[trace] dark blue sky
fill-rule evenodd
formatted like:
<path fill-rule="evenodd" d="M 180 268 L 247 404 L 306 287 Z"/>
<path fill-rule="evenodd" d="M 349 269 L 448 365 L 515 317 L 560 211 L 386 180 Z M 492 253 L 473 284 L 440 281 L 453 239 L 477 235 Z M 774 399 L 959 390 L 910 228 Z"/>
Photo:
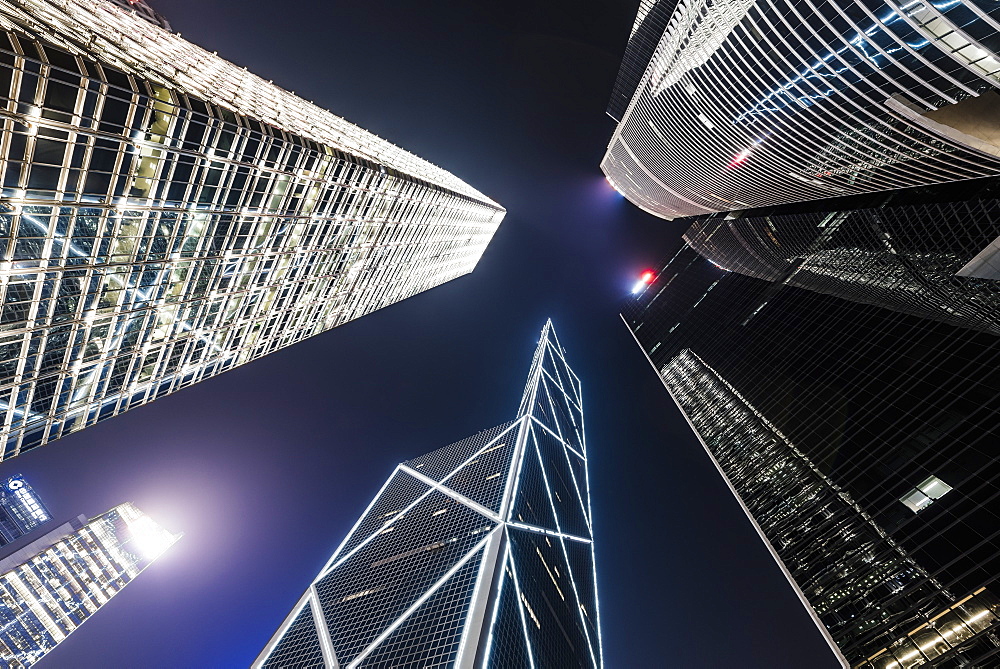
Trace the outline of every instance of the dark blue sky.
<path fill-rule="evenodd" d="M 603 113 L 638 2 L 386 0 L 297 2 L 161 0 L 154 4 L 185 37 L 456 173 L 509 210 L 507 217 L 475 273 L 1 465 L 0 477 L 23 471 L 57 518 L 99 513 L 122 501 L 131 500 L 184 539 L 47 658 L 47 667 L 242 667 L 253 659 L 399 460 L 409 459 L 509 419 L 515 414 L 538 331 L 551 316 L 584 388 L 606 661 L 609 667 L 835 667 L 830 653 L 616 314 L 636 275 L 676 246 L 683 227 L 654 218 L 630 206 L 608 188 L 597 166 L 615 124 Z"/>

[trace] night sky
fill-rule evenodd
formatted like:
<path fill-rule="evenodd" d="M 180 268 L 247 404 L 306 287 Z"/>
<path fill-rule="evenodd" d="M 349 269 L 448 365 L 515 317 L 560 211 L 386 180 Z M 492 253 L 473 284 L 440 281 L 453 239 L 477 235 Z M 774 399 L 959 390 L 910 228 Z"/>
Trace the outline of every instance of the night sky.
<path fill-rule="evenodd" d="M 183 539 L 42 662 L 49 667 L 245 667 L 252 661 L 399 461 L 409 459 L 514 417 L 535 343 L 546 316 L 552 318 L 584 391 L 606 665 L 610 667 L 799 668 L 836 666 L 832 655 L 616 313 L 637 275 L 677 247 L 684 225 L 652 218 L 610 190 L 597 167 L 615 124 L 604 112 L 638 2 L 612 1 L 303 0 L 299 2 L 156 0 L 152 3 L 185 37 L 451 171 L 506 207 L 508 215 L 474 273 L 0 465 L 0 476 L 24 473 L 59 521 L 81 513 L 95 515 L 130 500 Z"/>

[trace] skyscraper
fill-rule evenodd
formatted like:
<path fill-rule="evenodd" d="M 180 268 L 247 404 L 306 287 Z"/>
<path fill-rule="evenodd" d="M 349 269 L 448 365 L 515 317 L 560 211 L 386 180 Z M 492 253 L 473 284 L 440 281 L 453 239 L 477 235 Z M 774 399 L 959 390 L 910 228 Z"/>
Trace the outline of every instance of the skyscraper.
<path fill-rule="evenodd" d="M 641 208 L 666 219 L 992 176 L 1000 173 L 1000 134 L 996 134 L 1000 58 L 997 54 L 1000 12 L 995 4 L 978 0 L 958 0 L 946 3 L 875 0 L 817 2 L 733 0 L 686 2 L 643 2 L 608 112 L 620 120 L 601 165 L 614 187 Z M 622 112 L 622 99 L 632 98 Z"/>
<path fill-rule="evenodd" d="M 946 312 L 938 318 L 913 307 L 935 292 L 919 293 L 919 281 L 896 286 L 887 294 L 913 292 L 900 306 L 877 289 L 863 295 L 869 281 L 878 289 L 875 272 L 855 277 L 837 262 L 829 266 L 838 290 L 795 282 L 795 265 L 773 275 L 749 270 L 770 264 L 774 256 L 750 253 L 759 244 L 735 218 L 719 234 L 730 259 L 741 263 L 741 272 L 730 271 L 697 251 L 717 248 L 696 235 L 705 229 L 701 220 L 687 236 L 701 240 L 697 249 L 687 243 L 663 266 L 652 272 L 623 310 L 623 319 L 843 666 L 882 669 L 921 666 L 993 666 L 999 656 L 1000 577 L 1000 470 L 993 452 L 1000 433 L 996 418 L 1000 405 L 1000 340 L 995 332 Z M 749 221 L 774 235 L 773 248 L 786 249 L 788 220 L 765 216 Z M 892 219 L 892 212 L 847 210 L 855 223 Z M 989 301 L 970 304 L 973 312 L 995 319 L 998 313 Z M 914 204 L 931 225 L 937 206 Z M 988 298 L 991 281 L 979 279 Z M 951 257 L 954 272 L 963 261 Z M 974 211 L 981 203 L 955 211 Z"/>
<path fill-rule="evenodd" d="M 0 261 L 0 411 L 0 458 L 7 458 L 470 272 L 474 268 L 504 215 L 504 209 L 451 174 L 238 67 L 164 29 L 139 6 L 105 1 L 0 0 L 0 96 L 7 102 L 0 114 L 0 226 L 5 244 Z"/>
<path fill-rule="evenodd" d="M 124 503 L 88 521 L 83 515 L 56 528 L 0 562 L 0 660 L 6 668 L 21 669 L 32 666 L 95 613 L 179 538 L 163 529 L 130 503 Z"/>
<path fill-rule="evenodd" d="M 0 546 L 6 545 L 16 540 L 51 519 L 49 512 L 29 484 L 19 474 L 8 478 L 3 484 L 0 494 Z"/>
<path fill-rule="evenodd" d="M 602 667 L 587 464 L 580 381 L 570 368 L 551 323 L 545 324 L 516 419 L 400 465 L 255 661 L 254 667 L 503 667 Z"/>

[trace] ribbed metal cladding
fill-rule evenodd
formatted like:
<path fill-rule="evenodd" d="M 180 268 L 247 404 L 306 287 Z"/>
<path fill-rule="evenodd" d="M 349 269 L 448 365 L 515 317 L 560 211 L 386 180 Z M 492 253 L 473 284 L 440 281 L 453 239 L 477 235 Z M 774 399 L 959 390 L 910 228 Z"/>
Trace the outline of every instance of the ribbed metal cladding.
<path fill-rule="evenodd" d="M 678 5 L 601 164 L 611 183 L 633 203 L 664 219 L 975 178 L 1000 173 L 1000 136 L 991 129 L 997 126 L 998 21 L 1000 9 L 987 1 L 911 2 L 902 7 L 887 1 L 751 0 L 695 1 Z"/>

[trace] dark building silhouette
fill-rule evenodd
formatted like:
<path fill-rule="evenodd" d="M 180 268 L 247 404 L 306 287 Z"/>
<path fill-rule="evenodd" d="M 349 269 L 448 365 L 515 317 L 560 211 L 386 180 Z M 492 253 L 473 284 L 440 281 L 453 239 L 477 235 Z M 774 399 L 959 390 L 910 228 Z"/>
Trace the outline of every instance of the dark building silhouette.
<path fill-rule="evenodd" d="M 779 210 L 695 221 L 684 245 L 625 306 L 621 315 L 844 666 L 867 668 L 995 666 L 999 660 L 997 578 L 1000 573 L 1000 462 L 995 455 L 1000 439 L 1000 341 L 995 333 L 994 281 L 953 276 L 994 239 L 992 200 L 919 201 L 916 197 L 888 206 L 821 212 Z M 938 245 L 923 266 L 917 248 L 921 232 L 942 225 L 926 242 L 932 247 L 952 229 L 965 255 L 950 257 Z M 956 225 L 969 212 L 967 229 Z"/>

